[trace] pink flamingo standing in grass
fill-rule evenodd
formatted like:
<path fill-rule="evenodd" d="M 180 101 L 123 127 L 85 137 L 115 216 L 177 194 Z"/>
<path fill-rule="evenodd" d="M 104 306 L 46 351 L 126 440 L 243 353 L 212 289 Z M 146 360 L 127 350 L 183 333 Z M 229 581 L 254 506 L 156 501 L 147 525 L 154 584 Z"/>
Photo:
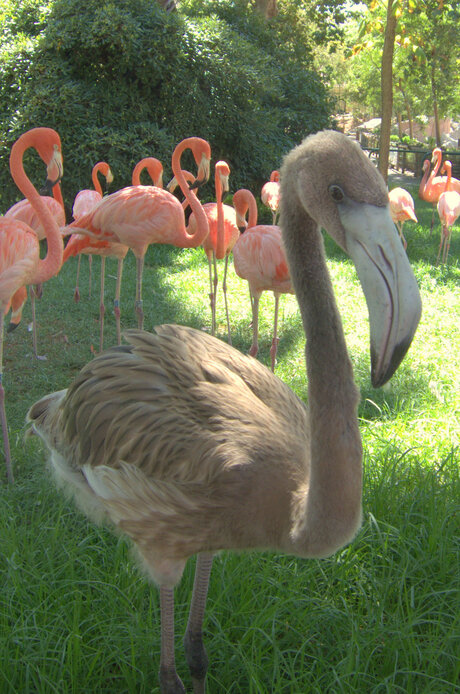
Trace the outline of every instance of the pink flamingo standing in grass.
<path fill-rule="evenodd" d="M 238 276 L 248 281 L 252 308 L 252 319 L 253 339 L 249 354 L 255 357 L 258 352 L 258 326 L 259 300 L 263 291 L 273 291 L 275 300 L 274 326 L 272 343 L 270 351 L 272 372 L 275 368 L 277 347 L 279 341 L 277 336 L 279 301 L 280 295 L 284 293 L 294 293 L 281 236 L 281 230 L 279 226 L 273 225 L 257 225 L 257 204 L 253 195 L 248 189 L 240 189 L 233 195 L 233 204 L 236 211 L 238 227 L 244 228 L 246 215 L 249 209 L 249 216 L 246 230 L 241 235 L 234 247 L 233 251 L 235 272 Z"/>
<path fill-rule="evenodd" d="M 92 181 L 95 189 L 84 189 L 78 192 L 74 200 L 72 212 L 74 221 L 87 214 L 103 199 L 103 193 L 100 181 L 98 175 L 99 173 L 105 177 L 107 186 L 113 182 L 113 175 L 108 163 L 101 161 L 93 165 L 92 174 Z M 79 285 L 79 279 L 81 259 L 81 254 L 78 255 L 76 285 L 74 293 L 74 300 L 78 302 L 80 298 Z M 89 273 L 89 297 L 91 297 L 92 271 L 92 254 L 88 251 Z"/>
<path fill-rule="evenodd" d="M 453 225 L 460 214 L 460 192 L 452 189 L 452 181 L 451 172 L 452 166 L 451 162 L 446 160 L 443 165 L 443 169 L 447 174 L 445 189 L 440 196 L 437 205 L 437 209 L 441 223 L 441 239 L 436 264 L 438 264 L 441 256 L 442 263 L 446 263 L 448 256 Z"/>
<path fill-rule="evenodd" d="M 24 198 L 8 209 L 4 216 L 8 218 L 13 218 L 21 221 L 34 231 L 40 242 L 46 238 L 45 231 L 36 211 L 27 198 Z M 43 201 L 56 221 L 57 225 L 61 227 L 65 225 L 65 211 L 60 184 L 58 181 L 52 188 L 52 193 L 53 197 L 46 195 L 41 196 Z M 32 332 L 33 352 L 36 359 L 46 359 L 46 357 L 38 355 L 37 346 L 37 331 L 36 308 L 35 300 L 41 298 L 42 294 L 42 283 L 30 287 L 30 291 L 32 322 Z M 12 321 L 8 327 L 9 332 L 20 323 L 21 310 L 25 300 L 21 304 L 17 303 L 15 314 L 17 321 Z"/>
<path fill-rule="evenodd" d="M 426 159 L 423 163 L 423 176 L 419 186 L 419 198 L 432 204 L 433 210 L 431 224 L 431 230 L 434 228 L 435 208 L 441 194 L 445 189 L 447 178 L 442 176 L 437 176 L 439 170 L 441 165 L 442 157 L 442 150 L 439 148 L 435 148 L 432 153 L 432 157 L 431 162 L 434 166 L 430 173 L 430 161 Z M 451 181 L 452 190 L 455 190 L 460 193 L 460 180 L 453 178 Z"/>
<path fill-rule="evenodd" d="M 263 185 L 261 192 L 261 199 L 264 205 L 268 206 L 272 212 L 273 220 L 273 225 L 276 225 L 279 213 L 280 191 L 279 174 L 278 170 L 271 171 L 270 180 Z"/>
<path fill-rule="evenodd" d="M 60 138 L 56 132 L 48 128 L 35 128 L 21 135 L 12 147 L 10 155 L 10 170 L 15 183 L 33 207 L 46 235 L 47 243 L 47 253 L 45 259 L 40 259 L 39 241 L 36 233 L 25 223 L 13 217 L 0 217 L 0 303 L 2 319 L 0 346 L 0 416 L 2 427 L 7 475 L 9 481 L 14 482 L 12 467 L 5 407 L 5 394 L 3 386 L 3 343 L 4 317 L 12 306 L 14 311 L 25 302 L 25 286 L 44 282 L 57 274 L 62 264 L 63 254 L 63 242 L 59 228 L 47 205 L 34 187 L 24 171 L 23 162 L 24 153 L 30 148 L 34 148 L 47 166 L 47 181 L 54 186 L 62 176 L 63 169 Z"/>
<path fill-rule="evenodd" d="M 390 213 L 393 221 L 398 229 L 401 240 L 405 250 L 407 247 L 407 243 L 402 230 L 404 224 L 407 220 L 418 221 L 415 214 L 413 198 L 409 192 L 401 187 L 397 187 L 389 191 L 389 197 Z"/>
<path fill-rule="evenodd" d="M 116 323 L 117 344 L 121 344 L 121 321 L 120 300 L 123 265 L 129 246 L 116 241 L 111 241 L 88 237 L 83 234 L 73 234 L 64 252 L 64 262 L 72 255 L 84 253 L 101 256 L 100 303 L 100 327 L 99 348 L 101 352 L 103 347 L 105 306 L 104 297 L 105 273 L 105 261 L 106 257 L 116 258 L 118 262 L 114 304 L 114 312 Z M 141 174 L 143 170 L 147 170 L 155 186 L 162 188 L 162 180 L 163 168 L 160 161 L 152 157 L 141 159 L 136 165 L 132 174 L 132 185 L 141 185 Z"/>
<path fill-rule="evenodd" d="M 105 197 L 93 211 L 68 226 L 66 231 L 80 233 L 88 236 L 87 242 L 89 246 L 92 238 L 97 240 L 121 243 L 131 248 L 137 260 L 136 311 L 138 318 L 138 327 L 142 329 L 144 316 L 142 306 L 142 280 L 144 260 L 148 246 L 152 243 L 165 243 L 181 247 L 195 247 L 201 244 L 209 231 L 206 215 L 201 204 L 193 191 L 189 189 L 181 170 L 180 161 L 182 153 L 187 149 L 192 150 L 198 169 L 196 185 L 200 185 L 208 179 L 211 153 L 209 143 L 199 137 L 191 137 L 184 140 L 176 146 L 172 156 L 172 168 L 180 187 L 197 219 L 197 225 L 192 234 L 186 225 L 183 208 L 177 198 L 168 191 L 154 186 L 135 185 L 127 187 Z"/>
<path fill-rule="evenodd" d="M 231 170 L 225 161 L 218 161 L 215 166 L 215 186 L 216 202 L 206 203 L 202 206 L 208 219 L 209 232 L 202 244 L 208 260 L 210 292 L 209 294 L 212 319 L 211 333 L 215 336 L 216 326 L 216 298 L 218 282 L 217 264 L 216 259 L 225 259 L 224 276 L 222 286 L 224 296 L 228 336 L 228 341 L 231 345 L 231 336 L 227 297 L 227 289 L 226 282 L 229 256 L 240 234 L 236 221 L 236 215 L 233 207 L 223 204 L 223 194 L 229 190 L 228 178 Z M 189 219 L 189 225 L 192 230 L 196 228 L 196 220 L 193 212 Z"/>

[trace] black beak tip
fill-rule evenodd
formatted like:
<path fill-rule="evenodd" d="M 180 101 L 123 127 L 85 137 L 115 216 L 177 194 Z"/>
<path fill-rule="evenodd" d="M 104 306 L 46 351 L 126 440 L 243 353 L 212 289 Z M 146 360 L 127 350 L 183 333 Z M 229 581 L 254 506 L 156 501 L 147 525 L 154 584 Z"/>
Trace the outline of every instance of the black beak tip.
<path fill-rule="evenodd" d="M 377 372 L 376 368 L 377 360 L 375 353 L 371 350 L 371 362 L 372 366 L 371 371 L 371 381 L 374 388 L 379 388 L 389 381 L 399 367 L 407 352 L 411 343 L 412 339 L 408 338 L 395 346 L 391 359 L 385 371 Z"/>
<path fill-rule="evenodd" d="M 190 184 L 189 189 L 192 190 L 196 189 L 200 187 L 206 183 L 206 179 L 195 179 L 195 181 L 194 182 Z"/>
<path fill-rule="evenodd" d="M 54 182 L 49 179 L 47 179 L 44 184 L 42 188 L 40 190 L 40 195 L 48 196 L 52 196 L 53 186 L 54 186 Z"/>

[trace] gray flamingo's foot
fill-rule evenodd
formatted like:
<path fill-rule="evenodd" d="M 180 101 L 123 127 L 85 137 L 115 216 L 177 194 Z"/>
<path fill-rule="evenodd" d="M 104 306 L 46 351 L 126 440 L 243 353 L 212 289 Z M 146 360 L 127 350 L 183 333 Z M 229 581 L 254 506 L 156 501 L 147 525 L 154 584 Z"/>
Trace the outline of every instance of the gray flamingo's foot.
<path fill-rule="evenodd" d="M 159 678 L 160 684 L 160 690 L 161 694 L 186 694 L 186 691 L 182 682 L 178 676 L 175 670 L 171 670 L 164 668 L 160 668 Z"/>

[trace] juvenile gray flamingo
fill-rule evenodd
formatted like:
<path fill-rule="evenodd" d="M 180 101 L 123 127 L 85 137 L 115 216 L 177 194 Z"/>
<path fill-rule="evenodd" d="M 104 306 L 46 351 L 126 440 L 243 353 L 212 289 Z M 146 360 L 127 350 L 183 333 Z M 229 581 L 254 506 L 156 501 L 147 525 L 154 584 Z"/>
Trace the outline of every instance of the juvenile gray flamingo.
<path fill-rule="evenodd" d="M 392 376 L 407 351 L 420 318 L 421 306 L 417 284 L 389 213 L 388 192 L 381 175 L 355 143 L 340 133 L 325 131 L 306 138 L 283 162 L 281 228 L 307 340 L 308 407 L 263 364 L 199 330 L 175 325 L 158 326 L 153 334 L 137 330 L 126 331 L 127 344 L 109 349 L 85 366 L 69 389 L 50 394 L 32 406 L 27 419 L 50 448 L 53 469 L 89 515 L 96 519 L 104 516 L 132 539 L 151 578 L 159 585 L 161 612 L 160 687 L 162 694 L 182 694 L 186 691 L 176 671 L 174 644 L 174 589 L 190 556 L 198 554 L 194 588 L 184 643 L 195 694 L 204 694 L 207 658 L 202 639 L 202 624 L 213 553 L 222 549 L 270 549 L 303 557 L 326 557 L 353 539 L 361 523 L 362 449 L 357 416 L 358 394 L 327 267 L 320 227 L 324 228 L 353 259 L 367 299 L 370 316 L 372 383 L 380 387 Z"/>

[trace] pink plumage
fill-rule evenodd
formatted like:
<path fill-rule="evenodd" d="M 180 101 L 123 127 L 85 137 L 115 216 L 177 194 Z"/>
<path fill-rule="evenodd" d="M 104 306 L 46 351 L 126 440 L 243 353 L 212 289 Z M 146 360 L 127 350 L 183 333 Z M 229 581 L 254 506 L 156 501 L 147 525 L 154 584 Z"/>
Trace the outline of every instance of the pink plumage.
<path fill-rule="evenodd" d="M 274 225 L 277 221 L 280 198 L 279 170 L 275 170 L 271 172 L 270 179 L 262 188 L 261 193 L 261 199 L 264 205 L 268 206 L 272 212 L 273 220 Z"/>
<path fill-rule="evenodd" d="M 181 172 L 180 159 L 182 152 L 186 149 L 191 149 L 199 168 L 197 177 L 200 181 L 209 175 L 210 146 L 204 139 L 191 137 L 184 140 L 175 148 L 172 158 L 172 167 L 181 188 L 198 218 L 197 232 L 191 234 L 185 224 L 184 212 L 177 198 L 168 191 L 152 186 L 129 186 L 103 198 L 96 208 L 67 227 L 67 231 L 87 235 L 86 245 L 90 246 L 93 239 L 124 244 L 132 249 L 137 259 L 137 274 L 136 307 L 139 328 L 143 328 L 142 294 L 142 278 L 144 258 L 149 245 L 153 243 L 164 243 L 182 247 L 195 247 L 201 244 L 209 231 L 206 217 L 196 196 L 189 189 Z M 83 242 L 79 250 L 84 248 Z"/>
<path fill-rule="evenodd" d="M 3 318 L 12 304 L 15 312 L 22 309 L 25 298 L 25 286 L 45 281 L 57 273 L 62 265 L 63 245 L 58 226 L 45 203 L 25 174 L 22 160 L 26 150 L 33 147 L 47 166 L 48 180 L 56 186 L 62 175 L 63 167 L 59 135 L 55 131 L 48 128 L 35 128 L 25 133 L 14 143 L 10 155 L 10 170 L 14 181 L 24 196 L 28 199 L 35 210 L 39 221 L 45 230 L 48 243 L 46 257 L 41 260 L 37 234 L 22 221 L 11 216 L 0 218 L 0 305 L 2 320 L 2 329 L 0 337 L 0 409 L 7 476 L 10 482 L 14 481 L 8 435 L 2 378 L 3 370 Z"/>
<path fill-rule="evenodd" d="M 102 196 L 98 191 L 89 189 L 80 190 L 77 194 L 74 200 L 72 211 L 73 218 L 77 219 L 86 215 L 102 200 Z"/>
<path fill-rule="evenodd" d="M 400 187 L 392 189 L 389 193 L 389 197 L 390 213 L 393 221 L 397 227 L 405 249 L 407 247 L 407 243 L 404 237 L 402 230 L 403 225 L 407 220 L 418 221 L 415 214 L 413 198 L 408 191 Z"/>
<path fill-rule="evenodd" d="M 452 181 L 451 172 L 452 166 L 450 161 L 444 161 L 443 168 L 447 173 L 445 189 L 441 194 L 438 201 L 437 206 L 438 213 L 440 218 L 442 227 L 440 244 L 437 259 L 437 264 L 442 253 L 442 262 L 447 262 L 453 225 L 460 214 L 460 192 L 451 189 L 452 185 Z"/>
<path fill-rule="evenodd" d="M 21 221 L 36 233 L 39 240 L 45 239 L 46 234 L 35 210 L 27 199 L 23 199 L 8 209 L 4 216 L 13 218 Z M 42 196 L 42 200 L 46 205 L 59 227 L 65 226 L 65 214 L 64 209 L 60 203 L 52 197 L 48 196 Z"/>
<path fill-rule="evenodd" d="M 216 259 L 225 259 L 223 286 L 227 325 L 228 341 L 231 345 L 230 327 L 226 289 L 226 279 L 228 267 L 228 258 L 234 247 L 240 235 L 236 220 L 236 214 L 233 207 L 223 204 L 222 199 L 223 193 L 229 190 L 228 178 L 231 170 L 225 161 L 218 161 L 215 166 L 215 186 L 216 202 L 203 204 L 203 208 L 208 221 L 209 233 L 204 240 L 202 245 L 208 259 L 210 290 L 210 300 L 212 319 L 211 334 L 215 335 L 216 323 L 216 297 L 218 281 Z M 196 228 L 196 220 L 193 212 L 189 219 L 189 225 L 192 230 Z"/>
<path fill-rule="evenodd" d="M 31 283 L 38 263 L 39 251 L 38 238 L 32 229 L 19 219 L 4 216 L 0 221 L 0 303 L 3 317 L 8 312 L 13 294 L 23 286 Z"/>
<path fill-rule="evenodd" d="M 237 215 L 237 222 L 240 227 L 244 227 L 246 215 L 249 209 L 249 219 L 246 229 L 235 245 L 233 251 L 235 272 L 239 276 L 248 281 L 251 298 L 253 317 L 253 342 L 249 352 L 252 356 L 256 356 L 258 351 L 258 320 L 259 298 L 263 291 L 273 291 L 275 299 L 274 333 L 270 352 L 272 369 L 274 372 L 278 339 L 277 330 L 279 296 L 283 293 L 294 293 L 282 240 L 281 230 L 279 226 L 273 225 L 257 225 L 257 204 L 250 190 L 242 189 L 234 193 L 233 202 Z"/>
<path fill-rule="evenodd" d="M 101 173 L 106 179 L 107 183 L 113 182 L 113 175 L 109 165 L 105 162 L 101 161 L 96 163 L 92 169 L 92 181 L 95 189 L 84 189 L 78 192 L 74 200 L 72 212 L 74 220 L 87 214 L 102 200 L 103 194 L 102 188 L 97 174 Z"/>

